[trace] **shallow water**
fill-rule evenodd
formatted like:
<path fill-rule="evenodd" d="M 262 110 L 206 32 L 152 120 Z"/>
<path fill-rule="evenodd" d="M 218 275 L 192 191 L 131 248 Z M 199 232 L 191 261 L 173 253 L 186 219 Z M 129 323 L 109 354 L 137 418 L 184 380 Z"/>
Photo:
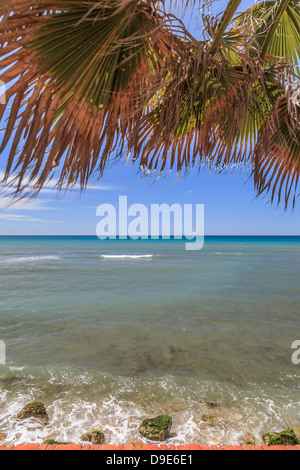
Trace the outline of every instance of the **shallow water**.
<path fill-rule="evenodd" d="M 40 237 L 32 238 L 0 237 L 0 340 L 5 341 L 7 349 L 7 365 L 0 365 L 0 431 L 6 433 L 8 442 L 41 442 L 47 438 L 76 442 L 89 427 L 98 426 L 104 429 L 107 443 L 118 443 L 139 438 L 138 427 L 142 418 L 165 412 L 173 416 L 172 442 L 183 442 L 237 444 L 249 433 L 259 438 L 264 432 L 300 423 L 299 377 L 300 367 L 292 364 L 292 343 L 300 338 L 299 323 L 300 290 L 299 283 L 300 237 L 207 237 L 202 251 L 185 251 L 182 241 L 101 241 L 91 237 Z M 44 428 L 34 422 L 19 422 L 14 418 L 24 404 L 33 400 L 43 400 L 49 412 L 50 425 Z M 201 419 L 204 414 L 215 415 L 215 424 L 211 425 Z M 206 401 L 216 401 L 218 408 L 209 408 Z"/>

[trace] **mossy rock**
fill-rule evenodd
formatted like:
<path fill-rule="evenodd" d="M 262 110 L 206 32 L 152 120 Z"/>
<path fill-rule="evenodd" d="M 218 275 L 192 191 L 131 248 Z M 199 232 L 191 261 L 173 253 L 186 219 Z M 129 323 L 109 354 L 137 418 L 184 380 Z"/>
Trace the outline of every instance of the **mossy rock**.
<path fill-rule="evenodd" d="M 0 441 L 4 441 L 6 438 L 6 434 L 0 432 Z"/>
<path fill-rule="evenodd" d="M 82 435 L 80 439 L 83 441 L 89 442 L 92 444 L 97 445 L 101 445 L 104 441 L 105 437 L 103 432 L 97 429 L 93 429 L 95 430 L 88 431 L 86 434 Z"/>
<path fill-rule="evenodd" d="M 252 446 L 257 445 L 257 442 L 254 436 L 247 436 L 241 444 L 243 446 Z"/>
<path fill-rule="evenodd" d="M 276 433 L 267 433 L 262 436 L 262 441 L 263 439 L 264 444 L 269 445 L 270 440 L 276 436 Z"/>
<path fill-rule="evenodd" d="M 140 434 L 150 440 L 157 441 L 164 441 L 169 435 L 172 424 L 172 418 L 167 415 L 160 415 L 154 418 L 146 419 L 141 423 L 139 430 Z"/>
<path fill-rule="evenodd" d="M 291 430 L 293 432 L 297 439 L 299 444 L 300 444 L 300 426 L 295 426 L 288 429 Z"/>
<path fill-rule="evenodd" d="M 299 444 L 300 442 L 294 433 L 292 429 L 288 429 L 288 430 L 277 433 L 268 433 L 263 435 L 262 438 L 265 444 L 269 446 L 280 445 L 291 446 Z"/>
<path fill-rule="evenodd" d="M 33 402 L 26 405 L 17 416 L 18 419 L 26 419 L 33 418 L 41 422 L 46 426 L 49 422 L 49 418 L 46 410 L 42 402 Z"/>
<path fill-rule="evenodd" d="M 67 445 L 71 443 L 69 443 L 61 442 L 49 439 L 45 441 L 44 444 L 51 445 Z"/>

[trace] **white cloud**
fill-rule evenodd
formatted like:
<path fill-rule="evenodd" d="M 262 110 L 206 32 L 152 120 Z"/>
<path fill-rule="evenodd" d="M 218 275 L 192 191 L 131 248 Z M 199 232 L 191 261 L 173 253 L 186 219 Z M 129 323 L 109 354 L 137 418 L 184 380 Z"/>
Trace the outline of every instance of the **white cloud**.
<path fill-rule="evenodd" d="M 17 214 L 1 213 L 0 211 L 0 220 L 4 220 L 14 222 L 41 222 L 45 223 L 62 224 L 64 223 L 64 221 L 54 220 L 54 221 L 37 218 L 26 215 Z"/>
<path fill-rule="evenodd" d="M 57 192 L 59 188 L 58 183 L 60 182 L 54 178 L 45 183 L 39 194 Z M 90 190 L 105 191 L 119 190 L 123 188 L 107 185 L 96 184 L 94 185 L 86 185 L 86 189 Z M 16 188 L 18 186 L 15 182 L 16 176 L 12 174 L 7 181 L 6 185 L 0 185 L 0 188 L 4 189 L 8 188 L 8 190 Z M 25 186 L 27 186 L 29 190 L 33 187 L 37 180 L 30 181 L 29 177 L 24 177 L 23 181 Z M 81 190 L 80 184 L 77 183 L 77 184 L 68 189 L 72 190 L 79 191 Z M 0 170 L 0 184 L 3 181 L 5 174 L 4 172 Z M 64 187 L 61 188 L 64 190 Z"/>
<path fill-rule="evenodd" d="M 33 218 L 25 215 L 9 214 L 1 214 L 0 212 L 0 219 L 8 221 L 19 222 L 45 222 L 44 220 L 36 218 Z"/>
<path fill-rule="evenodd" d="M 6 185 L 1 184 L 5 174 L 4 172 L 0 170 L 0 220 L 12 222 L 30 222 L 54 224 L 64 224 L 64 220 L 49 220 L 48 214 L 44 211 L 57 211 L 62 209 L 61 204 L 59 204 L 60 198 L 58 198 L 59 194 L 57 186 L 58 180 L 53 179 L 47 182 L 41 191 L 38 198 L 31 198 L 26 196 L 19 200 L 12 195 L 13 191 L 18 187 L 13 176 L 10 177 Z M 92 190 L 104 191 L 121 189 L 113 186 L 89 185 L 88 184 L 87 189 Z M 29 193 L 34 184 L 34 181 L 30 182 L 29 178 L 24 178 L 24 184 L 28 185 Z M 71 189 L 78 193 L 81 185 L 77 184 Z M 30 211 L 34 212 L 38 212 L 37 217 L 33 214 L 29 215 Z M 68 190 L 66 196 L 70 193 Z"/>
<path fill-rule="evenodd" d="M 53 201 L 46 199 L 48 200 L 36 199 L 24 199 L 13 201 L 12 197 L 6 196 L 0 196 L 0 210 L 4 210 L 15 211 L 15 210 L 22 211 L 36 211 L 53 210 L 53 207 L 49 207 L 49 203 Z"/>

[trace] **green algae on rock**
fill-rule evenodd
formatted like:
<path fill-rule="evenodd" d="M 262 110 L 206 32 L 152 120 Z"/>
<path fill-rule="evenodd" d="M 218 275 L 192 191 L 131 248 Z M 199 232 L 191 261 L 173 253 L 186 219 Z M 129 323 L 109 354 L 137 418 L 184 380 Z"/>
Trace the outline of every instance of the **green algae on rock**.
<path fill-rule="evenodd" d="M 44 444 L 53 445 L 67 445 L 71 443 L 60 442 L 50 439 L 49 439 L 45 441 Z"/>
<path fill-rule="evenodd" d="M 18 419 L 26 419 L 33 418 L 39 421 L 45 425 L 49 424 L 49 418 L 46 410 L 42 402 L 33 402 L 26 405 L 25 406 L 17 416 Z"/>
<path fill-rule="evenodd" d="M 86 441 L 92 443 L 90 444 L 101 445 L 104 441 L 105 437 L 103 432 L 97 429 L 93 429 L 95 430 L 88 431 L 86 434 L 82 435 L 80 439 L 83 441 Z"/>
<path fill-rule="evenodd" d="M 290 428 L 289 428 L 294 434 L 298 441 L 298 444 L 300 444 L 300 426 L 294 426 Z"/>
<path fill-rule="evenodd" d="M 288 430 L 277 433 L 267 433 L 262 436 L 262 438 L 265 444 L 270 446 L 277 445 L 283 445 L 287 446 L 291 445 L 291 446 L 295 445 L 300 444 L 300 442 L 295 433 L 294 433 L 292 428 L 289 428 Z"/>
<path fill-rule="evenodd" d="M 139 430 L 140 434 L 150 440 L 159 441 L 164 441 L 169 435 L 170 430 L 172 425 L 172 418 L 167 415 L 160 415 L 154 418 L 145 419 L 140 426 Z"/>

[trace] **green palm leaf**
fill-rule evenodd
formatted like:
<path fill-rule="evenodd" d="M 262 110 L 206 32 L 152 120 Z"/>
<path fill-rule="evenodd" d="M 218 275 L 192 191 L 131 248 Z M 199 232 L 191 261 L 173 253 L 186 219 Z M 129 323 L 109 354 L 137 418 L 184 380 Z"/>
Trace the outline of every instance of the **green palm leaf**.
<path fill-rule="evenodd" d="M 138 12 L 134 13 L 134 4 L 132 1 L 130 7 L 127 11 L 122 10 L 118 12 L 116 6 L 104 9 L 94 8 L 89 15 L 87 7 L 80 6 L 73 10 L 53 15 L 36 33 L 32 45 L 39 64 L 40 70 L 45 70 L 55 78 L 57 88 L 63 87 L 65 95 L 76 89 L 80 100 L 84 98 L 94 107 L 99 109 L 106 106 L 112 90 L 125 90 L 129 84 L 132 76 L 147 50 L 148 42 L 146 37 L 138 37 L 144 32 L 145 36 L 149 33 L 152 25 L 142 16 Z"/>
<path fill-rule="evenodd" d="M 288 59 L 296 67 L 300 58 L 300 10 L 299 3 L 297 0 L 273 1 L 263 1 L 258 3 L 238 16 L 234 21 L 238 27 L 247 25 L 251 29 L 250 33 L 255 35 L 253 43 L 255 45 L 256 53 L 263 57 L 267 54 Z"/>

